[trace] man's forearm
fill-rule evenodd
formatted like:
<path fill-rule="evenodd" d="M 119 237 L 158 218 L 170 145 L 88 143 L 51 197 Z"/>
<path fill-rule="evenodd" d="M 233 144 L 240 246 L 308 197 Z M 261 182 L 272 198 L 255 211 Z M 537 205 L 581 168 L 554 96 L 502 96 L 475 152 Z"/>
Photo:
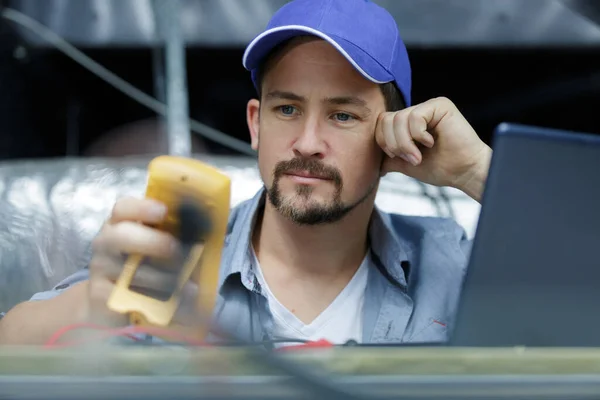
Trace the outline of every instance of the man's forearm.
<path fill-rule="evenodd" d="M 492 154 L 492 149 L 486 146 L 485 150 L 482 152 L 481 156 L 469 175 L 468 179 L 467 179 L 456 187 L 478 202 L 480 202 L 484 191 L 488 175 Z"/>
<path fill-rule="evenodd" d="M 80 309 L 85 303 L 86 288 L 87 282 L 75 286 L 52 299 L 20 303 L 8 312 L 0 321 L 0 345 L 42 345 L 58 330 L 64 326 L 81 322 L 82 313 Z"/>

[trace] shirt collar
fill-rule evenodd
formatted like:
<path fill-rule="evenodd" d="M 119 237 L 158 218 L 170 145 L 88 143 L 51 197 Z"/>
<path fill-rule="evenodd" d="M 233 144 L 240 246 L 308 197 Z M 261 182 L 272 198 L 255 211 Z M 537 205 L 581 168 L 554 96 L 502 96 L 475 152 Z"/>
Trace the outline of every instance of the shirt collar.
<path fill-rule="evenodd" d="M 254 291 L 256 287 L 255 275 L 252 269 L 252 234 L 257 218 L 263 210 L 265 201 L 265 191 L 264 186 L 250 199 L 241 204 L 235 209 L 226 239 L 222 265 L 221 278 L 219 284 L 220 290 L 226 279 L 235 274 L 239 274 L 243 285 L 249 290 Z M 370 223 L 369 230 L 370 246 L 372 251 L 380 260 L 388 275 L 403 287 L 407 287 L 407 277 L 403 268 L 404 262 L 409 262 L 412 250 L 398 235 L 393 227 L 390 216 L 375 206 Z"/>

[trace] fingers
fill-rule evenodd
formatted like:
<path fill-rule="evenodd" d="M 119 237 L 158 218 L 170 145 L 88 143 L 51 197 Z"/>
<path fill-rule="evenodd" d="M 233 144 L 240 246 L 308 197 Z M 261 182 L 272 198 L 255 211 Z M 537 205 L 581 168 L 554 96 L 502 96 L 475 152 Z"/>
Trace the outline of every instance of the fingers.
<path fill-rule="evenodd" d="M 415 166 L 422 162 L 422 152 L 417 145 L 421 145 L 431 149 L 435 144 L 433 133 L 440 122 L 455 111 L 455 106 L 447 98 L 441 97 L 395 112 L 387 112 L 380 115 L 376 130 L 376 140 L 380 147 L 392 158 L 397 156 Z"/>
<path fill-rule="evenodd" d="M 428 118 L 429 114 L 427 108 L 429 107 L 416 107 L 406 116 L 408 131 L 413 140 L 420 143 L 429 148 L 433 147 L 434 143 L 434 137 L 428 132 L 429 120 Z"/>
<path fill-rule="evenodd" d="M 380 131 L 378 141 L 379 145 L 390 158 L 394 158 L 395 154 L 394 152 L 398 147 L 395 136 L 393 124 L 393 119 L 391 122 L 390 119 L 394 117 L 391 113 L 390 115 L 384 115 L 383 119 L 379 125 Z"/>
<path fill-rule="evenodd" d="M 378 117 L 375 130 L 375 139 L 379 147 L 391 158 L 395 157 L 392 152 L 388 150 L 386 139 L 384 132 L 384 128 L 387 123 L 383 121 L 389 113 L 381 113 Z"/>
<path fill-rule="evenodd" d="M 164 218 L 167 212 L 167 207 L 161 203 L 151 199 L 140 199 L 129 197 L 118 200 L 113 208 L 109 223 L 114 224 L 123 221 L 138 221 L 147 224 L 153 224 L 161 222 Z"/>
<path fill-rule="evenodd" d="M 425 121 L 425 125 L 430 129 L 435 129 L 442 121 L 444 119 L 454 113 L 460 113 L 454 104 L 447 97 L 438 97 L 429 100 L 415 107 L 416 115 Z"/>
<path fill-rule="evenodd" d="M 173 266 L 160 264 L 150 259 L 146 258 L 137 268 L 129 287 L 132 290 L 155 297 L 161 294 L 167 297 L 173 292 L 177 284 L 179 268 L 170 268 Z M 98 255 L 93 258 L 90 263 L 90 274 L 93 282 L 101 281 L 110 282 L 116 282 L 122 271 L 127 258 L 103 255 Z M 106 294 L 106 301 L 110 292 L 106 293 L 98 293 L 98 296 L 102 297 Z"/>
<path fill-rule="evenodd" d="M 398 112 L 389 113 L 385 113 L 381 115 L 376 128 L 376 140 L 379 145 L 390 158 L 399 157 L 413 165 L 417 165 L 421 162 L 422 156 L 420 151 L 415 143 L 415 138 L 412 137 L 409 127 L 408 118 L 410 110 L 406 109 Z"/>
<path fill-rule="evenodd" d="M 97 278 L 106 279 L 110 281 L 115 281 L 118 277 L 123 268 L 123 264 L 127 258 L 123 257 L 111 256 L 104 254 L 95 254 L 90 261 L 89 266 L 90 276 L 91 280 L 95 280 Z"/>
<path fill-rule="evenodd" d="M 165 232 L 133 222 L 128 221 L 124 221 L 116 224 L 106 224 L 93 243 L 94 253 L 113 255 L 128 254 L 142 254 L 146 256 L 162 259 L 172 258 L 178 254 L 179 246 L 178 241 L 171 235 Z"/>
<path fill-rule="evenodd" d="M 420 151 L 416 145 L 409 129 L 408 120 L 409 114 L 399 112 L 394 114 L 393 119 L 393 129 L 396 140 L 397 146 L 393 151 L 393 153 L 413 165 L 417 165 L 421 162 L 422 156 Z"/>
<path fill-rule="evenodd" d="M 161 294 L 164 300 L 170 296 L 177 282 L 179 269 L 174 265 L 168 265 L 168 261 L 174 264 L 180 261 L 180 244 L 171 234 L 146 226 L 162 222 L 168 212 L 165 205 L 149 199 L 124 198 L 117 201 L 109 219 L 93 242 L 93 256 L 90 262 L 89 299 L 89 316 L 97 321 L 105 321 L 110 324 L 123 323 L 127 318 L 109 310 L 106 304 L 122 271 L 129 254 L 142 254 L 147 258 L 138 267 L 130 285 L 130 290 L 140 291 L 144 294 Z"/>

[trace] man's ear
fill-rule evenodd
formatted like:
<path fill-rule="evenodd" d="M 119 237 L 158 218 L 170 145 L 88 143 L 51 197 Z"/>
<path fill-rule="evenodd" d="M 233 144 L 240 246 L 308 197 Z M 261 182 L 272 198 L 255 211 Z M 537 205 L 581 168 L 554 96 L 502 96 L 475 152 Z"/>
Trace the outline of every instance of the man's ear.
<path fill-rule="evenodd" d="M 259 141 L 259 125 L 260 104 L 259 100 L 255 99 L 251 99 L 247 105 L 247 122 L 251 138 L 251 145 L 252 149 L 257 150 Z"/>

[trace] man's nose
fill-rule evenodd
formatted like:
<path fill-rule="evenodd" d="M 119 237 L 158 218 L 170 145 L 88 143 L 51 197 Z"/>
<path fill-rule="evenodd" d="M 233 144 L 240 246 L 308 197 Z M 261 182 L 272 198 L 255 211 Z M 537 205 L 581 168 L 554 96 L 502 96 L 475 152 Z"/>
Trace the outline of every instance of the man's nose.
<path fill-rule="evenodd" d="M 322 159 L 325 155 L 327 145 L 323 137 L 321 130 L 317 121 L 313 121 L 307 120 L 302 129 L 301 133 L 296 139 L 293 145 L 293 150 L 296 156 L 299 156 L 307 158 L 315 158 Z"/>

